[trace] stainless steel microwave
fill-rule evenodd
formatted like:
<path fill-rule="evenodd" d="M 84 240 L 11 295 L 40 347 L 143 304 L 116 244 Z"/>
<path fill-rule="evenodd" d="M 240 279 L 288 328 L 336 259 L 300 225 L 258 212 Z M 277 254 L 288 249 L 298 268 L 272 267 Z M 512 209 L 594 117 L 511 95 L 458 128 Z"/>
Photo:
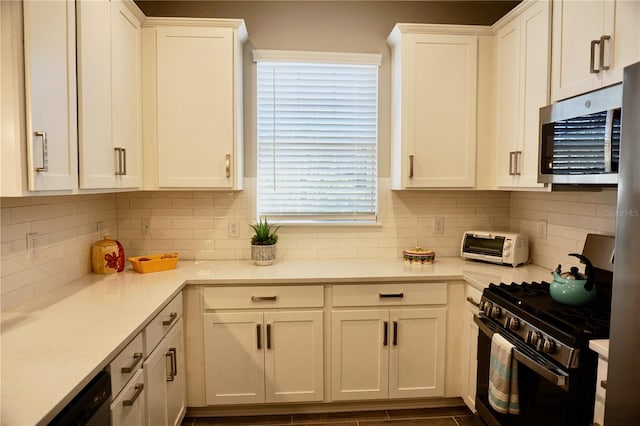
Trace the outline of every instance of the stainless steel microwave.
<path fill-rule="evenodd" d="M 539 154 L 540 162 L 538 181 L 542 183 L 561 184 L 598 184 L 602 185 L 617 184 L 621 126 L 622 85 L 618 84 L 543 107 L 540 111 L 540 141 Z"/>

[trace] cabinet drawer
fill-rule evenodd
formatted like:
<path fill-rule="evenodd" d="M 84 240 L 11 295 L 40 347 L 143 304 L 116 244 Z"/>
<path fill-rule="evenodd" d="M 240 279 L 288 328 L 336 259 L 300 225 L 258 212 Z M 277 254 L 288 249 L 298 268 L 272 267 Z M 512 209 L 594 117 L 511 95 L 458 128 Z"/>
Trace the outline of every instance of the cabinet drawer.
<path fill-rule="evenodd" d="M 145 398 L 144 377 L 142 369 L 139 369 L 132 379 L 119 396 L 114 398 L 111 407 L 111 426 L 132 425 L 145 425 L 145 407 L 144 400 Z"/>
<path fill-rule="evenodd" d="M 148 356 L 158 344 L 162 338 L 175 323 L 182 317 L 183 311 L 182 295 L 180 293 L 165 306 L 162 310 L 147 326 L 144 331 L 145 356 Z"/>
<path fill-rule="evenodd" d="M 128 344 L 126 348 L 121 351 L 109 365 L 111 382 L 112 395 L 115 397 L 136 372 L 141 368 L 143 359 L 143 340 L 141 332 Z"/>
<path fill-rule="evenodd" d="M 324 307 L 324 289 L 322 285 L 314 285 L 312 286 L 267 286 L 245 287 L 209 287 L 204 289 L 204 303 L 205 309 L 254 309 L 277 308 L 293 308 Z"/>
<path fill-rule="evenodd" d="M 333 306 L 363 306 L 406 305 L 442 305 L 447 303 L 447 283 L 405 283 L 403 284 L 377 284 L 355 285 L 337 285 L 333 286 L 333 296 L 332 298 Z"/>

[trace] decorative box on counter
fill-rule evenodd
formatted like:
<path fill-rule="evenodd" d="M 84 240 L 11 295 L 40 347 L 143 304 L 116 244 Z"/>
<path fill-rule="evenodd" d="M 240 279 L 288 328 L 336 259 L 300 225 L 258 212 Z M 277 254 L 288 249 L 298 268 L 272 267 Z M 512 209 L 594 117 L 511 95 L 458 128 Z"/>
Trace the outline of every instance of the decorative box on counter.
<path fill-rule="evenodd" d="M 435 252 L 421 247 L 414 247 L 416 248 L 408 249 L 403 251 L 403 261 L 410 264 L 422 265 L 429 264 L 433 264 L 435 257 Z"/>
<path fill-rule="evenodd" d="M 133 267 L 134 270 L 139 273 L 148 273 L 168 270 L 175 269 L 179 258 L 179 253 L 162 253 L 164 254 L 148 255 L 128 258 Z"/>

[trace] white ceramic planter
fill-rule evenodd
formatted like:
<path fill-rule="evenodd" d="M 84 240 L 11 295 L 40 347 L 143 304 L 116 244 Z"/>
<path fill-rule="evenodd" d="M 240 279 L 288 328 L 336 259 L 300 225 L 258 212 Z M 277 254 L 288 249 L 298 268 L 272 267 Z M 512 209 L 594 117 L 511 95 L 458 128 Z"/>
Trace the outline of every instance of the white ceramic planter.
<path fill-rule="evenodd" d="M 251 245 L 251 253 L 252 259 L 256 265 L 263 266 L 271 265 L 275 259 L 276 253 L 276 245 L 275 244 L 271 245 Z"/>

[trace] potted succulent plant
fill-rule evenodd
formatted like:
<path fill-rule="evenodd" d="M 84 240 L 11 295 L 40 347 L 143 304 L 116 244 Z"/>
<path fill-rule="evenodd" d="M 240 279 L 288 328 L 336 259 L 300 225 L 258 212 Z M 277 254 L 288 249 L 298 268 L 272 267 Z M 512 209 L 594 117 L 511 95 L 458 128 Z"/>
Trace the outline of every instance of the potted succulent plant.
<path fill-rule="evenodd" d="M 259 218 L 257 223 L 250 225 L 255 233 L 251 239 L 252 248 L 251 253 L 252 259 L 256 265 L 264 266 L 265 265 L 271 265 L 275 259 L 276 251 L 276 243 L 278 239 L 277 231 L 281 227 L 269 224 L 266 217 L 264 218 Z"/>

